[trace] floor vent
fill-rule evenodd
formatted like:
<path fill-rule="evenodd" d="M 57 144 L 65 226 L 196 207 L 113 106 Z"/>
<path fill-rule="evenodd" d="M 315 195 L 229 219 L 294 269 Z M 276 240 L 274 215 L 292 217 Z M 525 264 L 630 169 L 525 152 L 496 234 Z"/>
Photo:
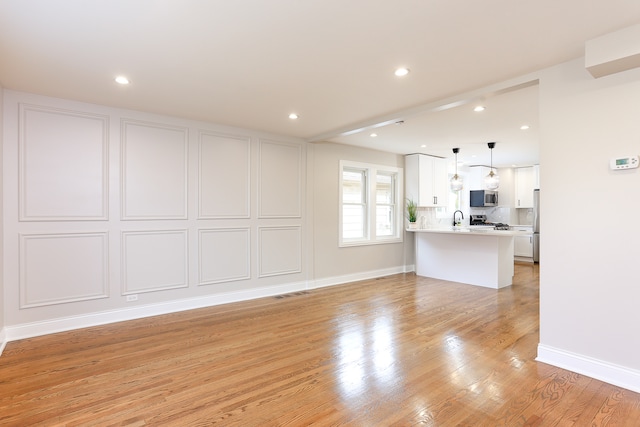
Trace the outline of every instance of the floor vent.
<path fill-rule="evenodd" d="M 299 292 L 284 294 L 275 296 L 275 298 L 280 299 L 288 298 L 290 297 L 304 295 L 311 293 L 308 291 L 301 291 Z"/>

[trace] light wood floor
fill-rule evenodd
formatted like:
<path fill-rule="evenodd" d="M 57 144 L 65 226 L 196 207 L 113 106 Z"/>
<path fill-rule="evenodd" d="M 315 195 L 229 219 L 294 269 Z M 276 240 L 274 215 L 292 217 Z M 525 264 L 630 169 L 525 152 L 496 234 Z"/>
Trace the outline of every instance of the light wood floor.
<path fill-rule="evenodd" d="M 346 425 L 359 426 L 640 426 L 640 395 L 576 374 L 534 361 L 538 339 L 538 266 L 516 264 L 515 285 L 500 291 L 422 278 L 406 274 L 288 295 L 114 324 L 9 343 L 0 359 L 0 424 L 20 426 L 43 425 L 127 425 L 322 426 Z"/>

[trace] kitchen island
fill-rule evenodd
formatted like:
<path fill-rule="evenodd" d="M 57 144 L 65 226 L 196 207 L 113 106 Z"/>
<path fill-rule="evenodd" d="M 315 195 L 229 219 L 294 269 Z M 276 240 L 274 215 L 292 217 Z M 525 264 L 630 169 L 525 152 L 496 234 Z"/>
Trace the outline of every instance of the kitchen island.
<path fill-rule="evenodd" d="M 514 236 L 519 235 L 526 232 L 514 230 L 498 230 L 482 228 L 449 227 L 447 228 L 413 229 L 407 230 L 415 233 L 415 270 L 417 275 L 427 277 L 469 284 L 497 289 L 512 285 L 514 270 Z"/>

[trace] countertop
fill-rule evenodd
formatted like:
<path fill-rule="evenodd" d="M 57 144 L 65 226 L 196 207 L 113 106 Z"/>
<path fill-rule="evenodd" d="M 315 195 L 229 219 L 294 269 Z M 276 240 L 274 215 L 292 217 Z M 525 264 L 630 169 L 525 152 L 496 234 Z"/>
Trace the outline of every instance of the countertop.
<path fill-rule="evenodd" d="M 530 232 L 522 230 L 495 230 L 491 227 L 487 227 L 479 226 L 481 227 L 450 226 L 448 227 L 424 228 L 409 229 L 405 230 L 410 232 L 425 233 L 457 234 L 467 235 L 471 235 L 488 236 L 486 235 L 507 237 L 530 234 Z"/>

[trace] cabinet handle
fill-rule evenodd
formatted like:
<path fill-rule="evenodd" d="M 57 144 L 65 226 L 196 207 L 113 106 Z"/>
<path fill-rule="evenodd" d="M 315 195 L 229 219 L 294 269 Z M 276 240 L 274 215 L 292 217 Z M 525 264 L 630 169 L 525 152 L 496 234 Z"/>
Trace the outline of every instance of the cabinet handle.
<path fill-rule="evenodd" d="M 437 196 L 433 196 L 434 204 L 435 205 L 437 205 Z"/>

